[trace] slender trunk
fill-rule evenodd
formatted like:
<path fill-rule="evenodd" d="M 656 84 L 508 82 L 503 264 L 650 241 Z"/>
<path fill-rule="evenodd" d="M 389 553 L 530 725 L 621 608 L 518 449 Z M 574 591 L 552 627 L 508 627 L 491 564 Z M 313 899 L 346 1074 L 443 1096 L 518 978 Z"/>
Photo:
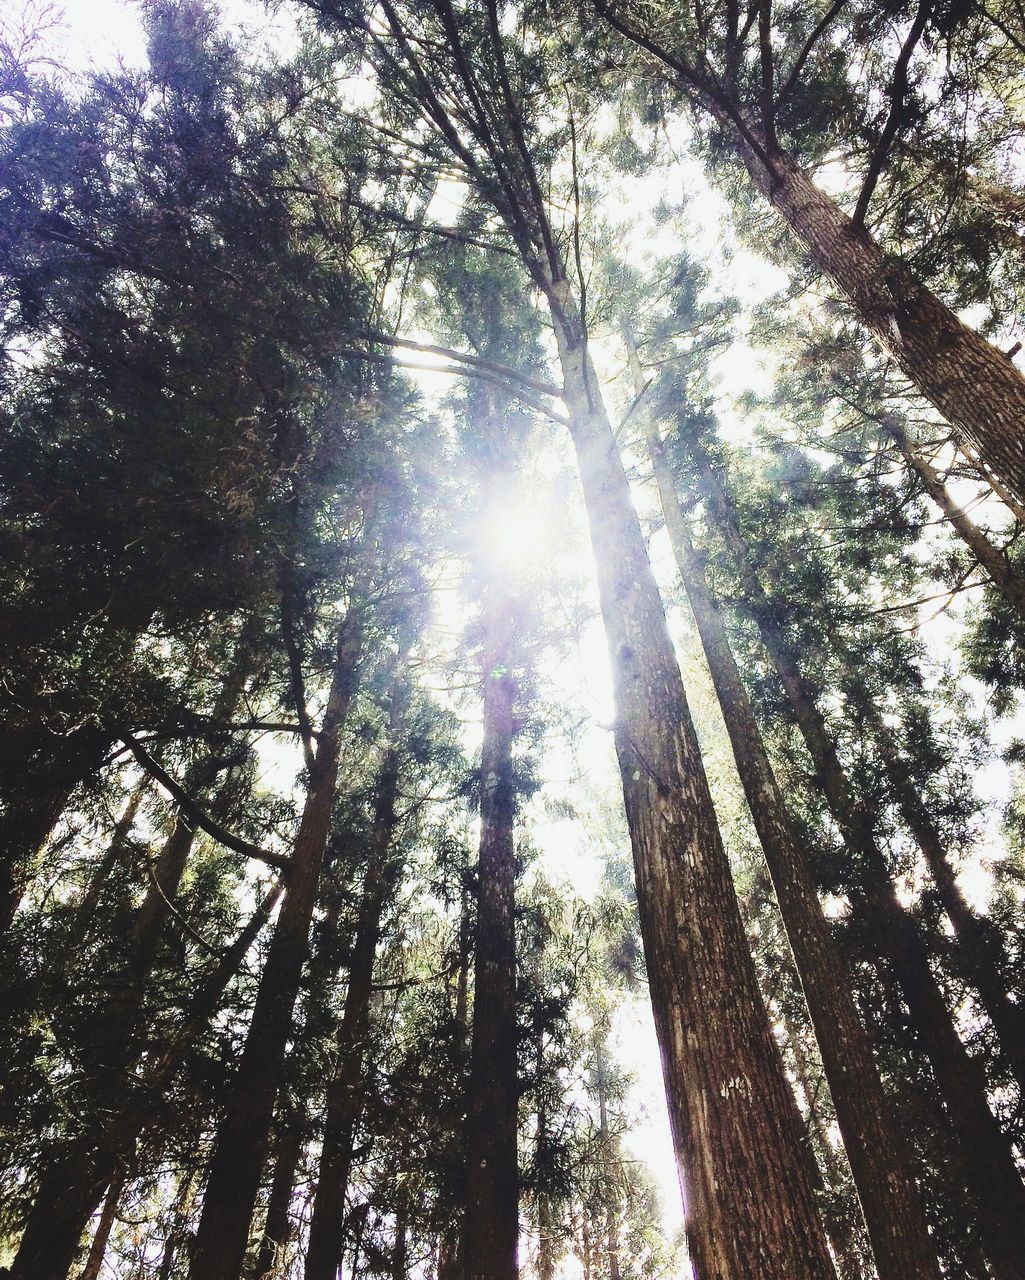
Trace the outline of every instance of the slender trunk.
<path fill-rule="evenodd" d="M 0 939 L 7 935 L 24 895 L 35 862 L 44 848 L 76 788 L 99 767 L 111 741 L 110 734 L 89 722 L 63 738 L 55 739 L 48 735 L 41 741 L 37 752 L 24 759 L 5 790 L 0 818 Z"/>
<path fill-rule="evenodd" d="M 398 876 L 400 865 L 389 853 L 396 824 L 396 805 L 399 777 L 399 752 L 394 740 L 400 701 L 397 695 L 393 700 L 391 736 L 378 780 L 373 821 L 372 849 L 363 890 L 351 956 L 345 1004 L 336 1039 L 337 1068 L 327 1087 L 325 1123 L 304 1273 L 305 1280 L 335 1280 L 342 1261 L 344 1246 L 344 1211 L 357 1125 L 363 1109 L 365 1060 L 373 989 L 373 969 L 381 931 L 382 916 Z"/>
<path fill-rule="evenodd" d="M 744 586 L 745 602 L 757 624 L 766 650 L 785 689 L 796 722 L 816 768 L 817 779 L 850 853 L 859 878 L 852 895 L 870 923 L 877 946 L 895 970 L 916 1030 L 929 1057 L 940 1090 L 961 1144 L 987 1253 L 995 1273 L 1004 1280 L 1020 1280 L 1025 1274 L 1025 1247 L 1017 1224 L 1025 1220 L 1025 1191 L 1009 1144 L 989 1106 L 983 1069 L 966 1052 L 929 963 L 927 950 L 914 922 L 899 903 L 884 856 L 876 843 L 871 815 L 856 798 L 815 700 L 810 682 L 803 676 L 782 632 L 772 618 L 766 595 L 754 572 L 725 490 L 704 459 L 698 459 L 699 470 L 709 493 L 715 518 L 732 552 Z"/>
<path fill-rule="evenodd" d="M 246 1043 L 217 1136 L 190 1271 L 191 1280 L 239 1280 L 252 1217 L 266 1156 L 272 1115 L 304 964 L 308 955 L 310 926 L 329 832 L 339 765 L 341 730 L 355 689 L 357 668 L 363 645 L 362 602 L 356 601 L 339 632 L 331 690 L 321 730 L 304 811 L 290 861 L 287 888 L 261 978 Z"/>
<path fill-rule="evenodd" d="M 360 1275 L 359 1266 L 370 1206 L 367 1202 L 355 1208 L 351 1213 L 348 1225 L 351 1229 L 352 1239 L 351 1261 L 349 1275 L 355 1277 Z"/>
<path fill-rule="evenodd" d="M 104 889 L 111 877 L 124 851 L 125 843 L 135 822 L 141 803 L 150 788 L 150 779 L 144 776 L 133 789 L 123 811 L 114 828 L 106 850 L 91 874 L 85 893 L 75 909 L 75 917 L 68 943 L 69 959 L 73 958 L 71 954 L 80 947 L 88 935 L 92 920 Z"/>
<path fill-rule="evenodd" d="M 612 671 L 616 711 L 615 741 L 635 862 L 638 906 L 675 1146 L 686 1201 L 690 1252 L 700 1280 L 808 1280 L 835 1276 L 816 1203 L 797 1112 L 760 993 L 676 657 L 620 456 L 565 280 L 552 286 L 561 305 L 552 307 L 574 443 L 587 507 Z"/>
<path fill-rule="evenodd" d="M 467 1181 L 462 1246 L 465 1280 L 516 1280 L 518 1231 L 517 1082 L 515 901 L 515 787 L 512 770 L 517 682 L 512 673 L 515 632 L 514 606 L 508 595 L 493 583 L 486 599 L 485 670 L 480 795 L 480 835 L 469 1090 L 467 1113 Z"/>
<path fill-rule="evenodd" d="M 907 1150 L 895 1127 L 872 1052 L 854 1002 L 850 975 L 835 943 L 819 899 L 810 863 L 796 836 L 718 610 L 711 597 L 701 562 L 695 553 L 661 440 L 648 422 L 647 445 L 676 562 L 690 602 L 751 814 L 760 840 L 821 1053 L 840 1128 L 867 1223 L 880 1280 L 938 1280 L 939 1270 Z M 645 384 L 632 341 L 629 350 L 638 395 Z"/>
<path fill-rule="evenodd" d="M 863 1261 L 867 1238 L 863 1226 L 860 1202 L 856 1196 L 843 1195 L 851 1180 L 847 1168 L 843 1166 L 820 1113 L 818 1095 L 825 1075 L 811 1059 L 802 1028 L 795 1025 L 786 1008 L 786 1000 L 779 1003 L 778 1012 L 793 1054 L 795 1077 L 807 1110 L 807 1125 L 813 1149 L 818 1153 L 818 1163 L 823 1172 L 822 1190 L 827 1193 L 823 1212 L 827 1230 L 840 1275 L 848 1280 L 867 1280 Z"/>
<path fill-rule="evenodd" d="M 890 414 L 884 422 L 885 429 L 895 442 L 906 462 L 919 478 L 926 491 L 1010 605 L 1017 611 L 1019 622 L 1025 625 L 1025 577 L 991 541 L 952 497 L 940 475 L 910 439 L 904 424 Z"/>
<path fill-rule="evenodd" d="M 610 1130 L 608 1114 L 608 1067 L 605 1049 L 603 1029 L 595 1037 L 595 1074 L 599 1108 L 599 1138 L 602 1166 L 603 1193 L 606 1215 L 606 1241 L 608 1260 L 609 1280 L 621 1280 L 621 1270 L 619 1253 L 619 1199 L 617 1181 L 619 1157 L 616 1140 Z"/>
<path fill-rule="evenodd" d="M 455 1173 L 452 1183 L 459 1189 L 455 1198 L 457 1208 L 448 1210 L 446 1225 L 439 1235 L 437 1280 L 462 1280 L 463 1271 L 462 1244 L 462 1212 L 465 1205 L 465 1166 L 462 1116 L 457 1112 L 448 1116 L 445 1143 L 446 1158 Z M 464 881 L 462 894 L 459 929 L 459 964 L 456 976 L 454 1020 L 460 1053 L 464 1050 L 466 1042 L 468 1003 L 468 982 L 471 954 L 471 941 L 469 895 Z"/>
<path fill-rule="evenodd" d="M 298 1128 L 285 1126 L 279 1136 L 270 1194 L 261 1243 L 254 1270 L 256 1280 L 260 1280 L 275 1268 L 281 1266 L 290 1233 L 290 1212 L 298 1163 L 302 1150 L 302 1141 Z"/>
<path fill-rule="evenodd" d="M 998 929 L 989 921 L 977 915 L 964 897 L 936 826 L 902 760 L 896 739 L 870 698 L 859 701 L 902 818 L 918 844 L 956 939 L 963 976 L 974 988 L 996 1034 L 999 1050 L 1025 1098 L 1025 1010 L 1009 998 L 1007 976 L 1011 971 L 1011 962 Z"/>
<path fill-rule="evenodd" d="M 197 1037 L 208 1024 L 226 988 L 273 911 L 282 891 L 280 884 L 271 888 L 233 944 L 225 951 L 191 1002 L 177 1037 L 153 1070 L 141 1081 L 132 1080 L 126 1099 L 99 1133 L 87 1129 L 44 1173 L 11 1270 L 11 1280 L 65 1280 L 86 1225 L 98 1206 L 120 1160 L 133 1151 L 151 1113 L 152 1099 L 166 1087 Z"/>
<path fill-rule="evenodd" d="M 1009 358 L 962 322 L 934 293 L 917 281 L 899 260 L 888 257 L 878 243 L 813 182 L 790 155 L 773 148 L 770 156 L 774 173 L 738 133 L 736 147 L 757 188 L 785 220 L 816 266 L 832 279 L 851 304 L 859 319 L 912 383 L 969 444 L 985 470 L 1005 485 L 1019 503 L 1025 500 L 1025 379 Z"/>
<path fill-rule="evenodd" d="M 591 1280 L 592 1274 L 592 1264 L 593 1260 L 589 1218 L 585 1205 L 581 1217 L 581 1240 L 582 1268 L 584 1280 Z"/>
<path fill-rule="evenodd" d="M 177 1258 L 178 1251 L 187 1238 L 187 1227 L 195 1196 L 197 1177 L 197 1156 L 193 1155 L 193 1165 L 183 1175 L 173 1207 L 171 1224 L 165 1239 L 160 1262 L 156 1275 L 156 1280 L 170 1280 Z"/>
<path fill-rule="evenodd" d="M 554 1280 L 557 1266 L 557 1257 L 555 1247 L 555 1223 L 551 1196 L 541 1187 L 536 1196 L 538 1231 L 537 1274 L 538 1280 Z M 540 1093 L 536 1124 L 535 1151 L 535 1166 L 542 1169 L 546 1157 L 550 1138 L 546 1095 L 543 1086 Z M 535 1077 L 539 1082 L 543 1080 L 544 1060 L 544 1033 L 539 1031 L 536 1038 L 535 1051 Z"/>
<path fill-rule="evenodd" d="M 406 1280 L 408 1251 L 408 1213 L 405 1202 L 401 1200 L 395 1214 L 395 1235 L 392 1255 L 391 1280 Z"/>
<path fill-rule="evenodd" d="M 123 1167 L 112 1181 L 106 1195 L 98 1224 L 79 1280 L 97 1280 L 102 1266 L 109 1239 L 116 1217 L 118 1206 L 127 1178 L 127 1172 Z"/>
<path fill-rule="evenodd" d="M 542 1192 L 538 1199 L 538 1238 L 537 1273 L 538 1280 L 555 1280 L 557 1268 L 554 1244 L 555 1226 L 552 1215 L 550 1198 Z"/>

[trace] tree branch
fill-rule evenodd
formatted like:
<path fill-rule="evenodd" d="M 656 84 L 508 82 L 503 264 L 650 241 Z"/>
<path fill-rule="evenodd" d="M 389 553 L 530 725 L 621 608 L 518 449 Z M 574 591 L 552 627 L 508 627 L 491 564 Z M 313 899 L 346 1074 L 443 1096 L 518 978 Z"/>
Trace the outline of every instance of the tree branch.
<path fill-rule="evenodd" d="M 813 29 L 797 57 L 789 74 L 776 96 L 776 109 L 783 103 L 795 86 L 808 58 L 821 37 L 848 0 L 834 0 L 834 2 Z"/>
<path fill-rule="evenodd" d="M 191 798 L 181 785 L 170 776 L 129 732 L 121 728 L 118 733 L 141 767 L 171 795 L 186 819 L 209 834 L 219 843 L 235 852 L 264 862 L 281 870 L 287 870 L 291 861 L 286 857 L 266 850 L 231 833 L 207 815 Z"/>
<path fill-rule="evenodd" d="M 931 0 L 920 0 L 915 19 L 896 61 L 890 92 L 890 108 L 886 122 L 874 149 L 852 218 L 853 225 L 859 229 L 863 228 L 870 201 L 886 161 L 891 146 L 900 127 L 908 84 L 908 70 L 913 53 L 923 34 L 932 10 Z"/>

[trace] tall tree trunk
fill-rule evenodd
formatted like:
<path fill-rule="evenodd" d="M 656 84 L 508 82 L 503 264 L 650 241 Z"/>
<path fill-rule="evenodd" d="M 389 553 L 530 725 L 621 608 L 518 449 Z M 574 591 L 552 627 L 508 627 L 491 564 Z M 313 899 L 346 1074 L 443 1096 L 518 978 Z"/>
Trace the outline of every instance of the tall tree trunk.
<path fill-rule="evenodd" d="M 462 1247 L 465 1280 L 516 1280 L 518 1230 L 517 1082 L 515 898 L 515 788 L 512 767 L 517 682 L 512 672 L 516 613 L 508 593 L 493 582 L 486 598 L 483 734 L 480 780 L 480 834 L 470 1070 L 466 1128 L 467 1175 Z"/>
<path fill-rule="evenodd" d="M 938 1280 L 940 1272 L 906 1147 L 894 1124 L 872 1052 L 854 1002 L 850 975 L 839 953 L 820 902 L 808 858 L 798 842 L 718 610 L 710 594 L 701 562 L 695 553 L 662 442 L 650 422 L 646 420 L 647 446 L 676 562 L 689 599 L 733 751 L 734 758 L 763 851 L 817 1039 L 841 1131 L 866 1220 L 880 1280 Z M 636 393 L 641 394 L 645 383 L 634 344 L 628 341 Z"/>
<path fill-rule="evenodd" d="M 110 1236 L 116 1217 L 119 1203 L 127 1178 L 127 1172 L 124 1168 L 114 1177 L 107 1192 L 98 1224 L 79 1280 L 97 1280 L 102 1266 Z"/>
<path fill-rule="evenodd" d="M 280 1267 L 290 1234 L 290 1213 L 295 1183 L 296 1172 L 303 1145 L 298 1127 L 285 1124 L 279 1135 L 269 1200 L 262 1238 L 254 1269 L 255 1280 L 260 1280 L 276 1267 Z"/>
<path fill-rule="evenodd" d="M 758 625 L 762 641 L 788 697 L 795 720 L 815 766 L 817 779 L 850 853 L 859 878 L 853 892 L 869 923 L 878 948 L 894 969 L 963 1150 L 987 1254 L 995 1274 L 1007 1280 L 1020 1280 L 1025 1274 L 1025 1246 L 1018 1225 L 1025 1220 L 1025 1191 L 1009 1144 L 989 1106 L 983 1069 L 965 1050 L 930 965 L 927 950 L 915 924 L 899 902 L 884 857 L 876 842 L 871 814 L 856 798 L 814 697 L 811 684 L 801 671 L 781 630 L 774 621 L 763 588 L 751 568 L 749 555 L 724 487 L 695 446 L 699 470 L 716 520 L 734 557 L 744 588 L 746 605 Z"/>
<path fill-rule="evenodd" d="M 808 1280 L 835 1275 L 817 1208 L 797 1112 L 760 993 L 676 657 L 626 477 L 566 280 L 551 281 L 552 309 L 574 442 L 587 508 L 611 664 L 616 710 L 615 740 L 634 855 L 639 912 L 677 1157 L 686 1199 L 690 1252 L 700 1280 Z"/>
<path fill-rule="evenodd" d="M 753 147 L 736 133 L 735 146 L 758 190 L 782 216 L 817 267 L 832 279 L 851 304 L 855 314 L 911 382 L 968 443 L 984 468 L 1007 487 L 1018 502 L 1025 502 L 1025 379 L 1009 358 L 966 325 L 897 259 L 888 257 L 877 242 L 816 185 L 791 156 L 760 141 L 772 164 L 771 170 Z"/>
<path fill-rule="evenodd" d="M 156 1280 L 169 1280 L 176 1263 L 178 1251 L 187 1238 L 188 1223 L 195 1197 L 198 1174 L 198 1155 L 194 1152 L 192 1165 L 183 1172 L 173 1206 L 170 1225 L 164 1243 L 159 1266 L 156 1273 Z"/>
<path fill-rule="evenodd" d="M 907 464 L 921 480 L 923 487 L 1010 605 L 1016 610 L 1019 622 L 1025 627 L 1025 577 L 992 542 L 953 498 L 940 475 L 911 440 L 903 423 L 895 415 L 888 415 L 884 421 L 884 428 L 894 441 Z"/>
<path fill-rule="evenodd" d="M 191 1280 L 239 1280 L 255 1203 L 265 1162 L 273 1110 L 303 969 L 308 954 L 310 928 L 329 832 L 337 783 L 342 729 L 356 685 L 364 632 L 364 601 L 355 599 L 339 631 L 331 689 L 319 737 L 306 802 L 288 869 L 287 887 L 261 978 L 246 1042 L 217 1135 L 190 1271 Z"/>
<path fill-rule="evenodd" d="M 550 1198 L 542 1192 L 538 1198 L 537 1210 L 538 1218 L 537 1280 L 554 1280 L 557 1272 L 556 1257 L 554 1245 L 555 1231 Z"/>
<path fill-rule="evenodd" d="M 807 1110 L 807 1127 L 822 1173 L 822 1189 L 828 1197 L 823 1214 L 839 1274 L 849 1280 L 867 1280 L 864 1263 L 866 1233 L 863 1229 L 860 1201 L 856 1198 L 836 1194 L 850 1184 L 850 1176 L 839 1155 L 820 1114 L 819 1093 L 825 1076 L 805 1043 L 804 1028 L 795 1024 L 782 999 L 779 1003 L 778 1013 L 793 1055 L 796 1082 Z"/>
<path fill-rule="evenodd" d="M 363 889 L 351 956 L 345 1003 L 336 1038 L 337 1068 L 327 1087 L 325 1125 L 304 1272 L 305 1280 L 335 1280 L 342 1262 L 345 1236 L 344 1210 L 357 1127 L 364 1103 L 364 1073 L 373 986 L 373 969 L 380 937 L 382 917 L 400 871 L 400 864 L 389 852 L 395 829 L 399 771 L 399 749 L 395 740 L 401 715 L 402 699 L 398 692 L 393 696 L 389 743 L 378 778 L 373 820 L 371 853 Z"/>

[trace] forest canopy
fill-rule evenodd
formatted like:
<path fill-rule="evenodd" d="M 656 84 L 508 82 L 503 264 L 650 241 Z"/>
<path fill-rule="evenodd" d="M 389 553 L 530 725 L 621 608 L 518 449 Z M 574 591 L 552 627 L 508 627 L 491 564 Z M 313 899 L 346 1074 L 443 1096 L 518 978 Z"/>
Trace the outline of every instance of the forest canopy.
<path fill-rule="evenodd" d="M 42 1280 L 1025 1280 L 1025 64 L 1025 9 L 1010 0 L 83 0 L 66 13 L 42 0 L 16 0 L 0 19 L 0 1277 Z"/>

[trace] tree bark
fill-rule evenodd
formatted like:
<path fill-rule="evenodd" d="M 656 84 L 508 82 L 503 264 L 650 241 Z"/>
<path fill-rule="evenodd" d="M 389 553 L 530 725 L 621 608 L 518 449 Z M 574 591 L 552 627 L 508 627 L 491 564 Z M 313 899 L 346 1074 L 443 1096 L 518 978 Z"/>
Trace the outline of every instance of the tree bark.
<path fill-rule="evenodd" d="M 867 1235 L 863 1228 L 863 1214 L 858 1196 L 843 1196 L 841 1189 L 850 1183 L 849 1162 L 843 1164 L 819 1111 L 818 1095 L 825 1076 L 817 1061 L 813 1062 L 804 1038 L 804 1028 L 796 1025 L 788 1015 L 785 999 L 779 1002 L 778 1013 L 793 1055 L 796 1082 L 807 1110 L 806 1122 L 813 1147 L 819 1154 L 818 1163 L 822 1171 L 822 1191 L 826 1193 L 827 1203 L 823 1208 L 823 1215 L 839 1275 L 847 1280 L 867 1280 L 864 1243 Z"/>
<path fill-rule="evenodd" d="M 871 1049 L 854 1002 L 850 975 L 839 953 L 821 905 L 808 858 L 798 842 L 718 610 L 710 594 L 702 565 L 692 544 L 663 445 L 650 421 L 645 421 L 647 446 L 677 566 L 689 599 L 733 751 L 734 758 L 767 865 L 817 1039 L 841 1131 L 868 1228 L 880 1280 L 939 1280 L 939 1267 L 906 1147 L 895 1126 Z M 637 395 L 643 391 L 644 381 L 634 344 L 627 340 Z"/>
<path fill-rule="evenodd" d="M 1025 625 L 1025 577 L 991 541 L 954 500 L 939 474 L 910 439 L 904 425 L 894 415 L 888 415 L 884 422 L 884 428 L 894 441 L 907 464 L 920 479 L 925 490 L 989 576 L 995 586 L 1018 614 L 1019 622 Z"/>
<path fill-rule="evenodd" d="M 512 763 L 518 685 L 514 675 L 515 609 L 508 592 L 493 582 L 486 598 L 483 739 L 480 774 L 480 841 L 477 872 L 477 917 L 474 954 L 473 1005 L 466 1131 L 467 1175 L 462 1245 L 464 1280 L 517 1280 L 517 1263 L 519 1183 L 517 1145 L 517 1108 L 518 1102 L 516 1022 L 515 861 L 514 827 L 516 802 Z"/>
<path fill-rule="evenodd" d="M 439 1234 L 437 1275 L 436 1280 L 462 1280 L 463 1273 L 462 1242 L 463 1233 L 462 1224 L 465 1207 L 465 1164 L 463 1115 L 457 1112 L 446 1115 L 447 1128 L 444 1139 L 444 1158 L 450 1162 L 455 1173 L 452 1183 L 458 1188 L 455 1211 L 448 1211 L 446 1224 Z M 469 972 L 472 955 L 469 903 L 470 896 L 465 881 L 462 890 L 458 938 L 459 962 L 456 978 L 454 1017 L 459 1052 L 463 1052 L 466 1046 L 467 1030 Z"/>
<path fill-rule="evenodd" d="M 389 852 L 395 829 L 399 771 L 399 751 L 395 741 L 401 710 L 401 698 L 397 692 L 393 699 L 389 744 L 380 770 L 374 808 L 371 856 L 364 884 L 351 956 L 345 1003 L 336 1038 L 337 1067 L 327 1087 L 325 1123 L 304 1273 L 305 1280 L 335 1280 L 342 1262 L 345 1238 L 344 1210 L 357 1127 L 364 1103 L 363 1085 L 373 983 L 373 969 L 380 937 L 383 914 L 401 869 L 400 864 Z"/>
<path fill-rule="evenodd" d="M 566 280 L 551 281 L 553 320 L 565 382 L 565 394 L 588 514 L 611 665 L 616 709 L 615 740 L 634 855 L 639 912 L 674 1139 L 686 1203 L 691 1257 L 700 1280 L 806 1280 L 835 1276 L 815 1199 L 797 1112 L 761 997 L 676 658 L 628 484 Z"/>
<path fill-rule="evenodd" d="M 1025 1219 L 1025 1192 L 1010 1145 L 990 1109 L 983 1070 L 966 1052 L 929 963 L 927 950 L 916 926 L 898 900 L 886 862 L 876 841 L 871 815 L 855 797 L 811 688 L 779 627 L 773 621 L 765 592 L 750 566 L 750 559 L 725 489 L 695 445 L 696 460 L 717 526 L 725 537 L 744 585 L 745 603 L 757 623 L 766 650 L 786 692 L 796 722 L 815 766 L 817 779 L 853 859 L 858 878 L 854 888 L 855 907 L 864 911 L 879 950 L 892 965 L 962 1147 L 985 1249 L 995 1274 L 1005 1280 L 1020 1280 L 1025 1274 L 1025 1247 L 1017 1224 Z"/>
<path fill-rule="evenodd" d="M 190 1271 L 191 1280 L 239 1280 L 253 1212 L 266 1157 L 271 1120 L 303 967 L 308 955 L 310 926 L 329 832 L 337 783 L 342 729 L 356 685 L 357 669 L 363 646 L 363 601 L 355 600 L 339 631 L 331 689 L 319 739 L 304 810 L 289 865 L 288 883 L 259 986 L 246 1043 L 217 1136 Z"/>

